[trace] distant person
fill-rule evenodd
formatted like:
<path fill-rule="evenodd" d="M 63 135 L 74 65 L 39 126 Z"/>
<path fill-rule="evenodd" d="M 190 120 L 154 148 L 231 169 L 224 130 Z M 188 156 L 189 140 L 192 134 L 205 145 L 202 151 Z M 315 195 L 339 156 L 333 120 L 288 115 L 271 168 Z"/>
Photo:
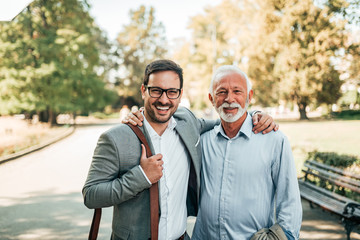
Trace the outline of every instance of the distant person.
<path fill-rule="evenodd" d="M 120 111 L 119 113 L 119 117 L 121 121 L 122 120 L 129 114 L 130 110 L 128 106 L 127 105 L 123 105 L 123 106 Z"/>
<path fill-rule="evenodd" d="M 87 179 L 82 191 L 85 205 L 90 208 L 114 207 L 111 239 L 150 239 L 150 214 L 149 189 L 153 183 L 160 181 L 159 188 L 160 215 L 159 226 L 159 239 L 190 239 L 186 232 L 187 216 L 197 214 L 200 179 L 201 149 L 199 142 L 201 133 L 212 128 L 216 122 L 196 118 L 191 111 L 185 108 L 178 108 L 183 91 L 183 76 L 182 69 L 175 62 L 168 60 L 158 60 L 151 63 L 146 67 L 141 92 L 145 108 L 143 114 L 144 126 L 140 127 L 148 139 L 152 152 L 156 155 L 146 158 L 145 149 L 140 143 L 136 136 L 126 124 L 120 124 L 100 135 L 93 157 Z M 276 126 L 268 115 L 264 115 L 258 122 L 259 113 L 255 115 L 258 131 L 271 131 Z"/>
<path fill-rule="evenodd" d="M 135 112 L 139 110 L 139 107 L 135 105 L 131 107 L 131 112 Z"/>
<path fill-rule="evenodd" d="M 247 110 L 253 95 L 251 84 L 245 73 L 235 66 L 222 66 L 214 73 L 211 83 L 209 98 L 221 119 L 221 124 L 216 126 L 211 130 L 201 135 L 202 157 L 200 204 L 192 239 L 201 240 L 235 239 L 240 240 L 269 240 L 298 239 L 302 218 L 302 208 L 295 166 L 290 145 L 285 135 L 279 131 L 266 134 L 253 134 L 252 129 L 252 122 Z"/>

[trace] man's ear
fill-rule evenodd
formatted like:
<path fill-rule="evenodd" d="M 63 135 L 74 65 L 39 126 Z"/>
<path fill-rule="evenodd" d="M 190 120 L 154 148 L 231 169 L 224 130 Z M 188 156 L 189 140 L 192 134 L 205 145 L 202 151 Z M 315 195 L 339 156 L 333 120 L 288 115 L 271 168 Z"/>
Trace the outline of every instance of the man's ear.
<path fill-rule="evenodd" d="M 180 100 L 181 100 L 183 93 L 183 87 L 180 91 L 179 101 Z"/>
<path fill-rule="evenodd" d="M 212 105 L 214 105 L 213 97 L 209 92 L 208 96 L 210 101 L 211 101 Z"/>
<path fill-rule="evenodd" d="M 253 95 L 253 90 L 251 89 L 249 93 L 249 104 L 251 102 Z"/>
<path fill-rule="evenodd" d="M 145 97 L 145 93 L 146 89 L 143 83 L 141 86 L 142 99 L 146 98 Z"/>

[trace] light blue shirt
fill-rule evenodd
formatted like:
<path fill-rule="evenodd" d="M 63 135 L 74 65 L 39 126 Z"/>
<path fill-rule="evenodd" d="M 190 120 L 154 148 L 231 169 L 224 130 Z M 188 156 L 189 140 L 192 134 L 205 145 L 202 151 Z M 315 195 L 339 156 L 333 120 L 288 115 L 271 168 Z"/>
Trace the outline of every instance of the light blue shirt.
<path fill-rule="evenodd" d="M 263 228 L 269 228 L 276 222 L 282 227 L 289 239 L 294 237 L 298 240 L 302 217 L 302 209 L 296 171 L 290 145 L 285 135 L 279 131 L 266 134 L 253 134 L 251 117 L 248 115 L 237 135 L 229 140 L 220 124 L 216 126 L 212 130 L 205 133 L 201 136 L 202 152 L 201 186 L 200 207 L 194 230 L 192 239 L 204 240 L 217 239 L 232 239 L 241 240 L 250 239 L 254 233 Z"/>

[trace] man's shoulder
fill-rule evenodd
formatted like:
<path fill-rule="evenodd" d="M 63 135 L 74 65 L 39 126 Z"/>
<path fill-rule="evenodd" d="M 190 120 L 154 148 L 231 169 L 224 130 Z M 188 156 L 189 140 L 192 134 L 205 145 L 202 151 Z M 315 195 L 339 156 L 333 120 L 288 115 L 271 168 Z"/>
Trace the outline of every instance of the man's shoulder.
<path fill-rule="evenodd" d="M 119 124 L 114 126 L 102 133 L 104 134 L 101 135 L 116 136 L 120 136 L 126 134 L 132 134 L 133 132 L 131 128 L 126 124 L 121 123 Z"/>
<path fill-rule="evenodd" d="M 194 120 L 198 119 L 196 117 L 188 108 L 184 107 L 178 107 L 177 111 L 173 115 L 176 120 Z"/>
<path fill-rule="evenodd" d="M 264 134 L 262 133 L 258 133 L 256 134 L 252 132 L 252 135 L 255 136 L 255 140 L 257 138 L 265 139 L 263 140 L 269 141 L 280 142 L 284 141 L 288 141 L 287 136 L 280 130 L 276 130 L 278 131 L 272 131 L 268 133 Z"/>
<path fill-rule="evenodd" d="M 220 123 L 219 123 L 209 130 L 201 134 L 201 138 L 204 139 L 212 137 L 213 135 L 218 133 L 219 132 L 218 128 L 220 127 Z"/>

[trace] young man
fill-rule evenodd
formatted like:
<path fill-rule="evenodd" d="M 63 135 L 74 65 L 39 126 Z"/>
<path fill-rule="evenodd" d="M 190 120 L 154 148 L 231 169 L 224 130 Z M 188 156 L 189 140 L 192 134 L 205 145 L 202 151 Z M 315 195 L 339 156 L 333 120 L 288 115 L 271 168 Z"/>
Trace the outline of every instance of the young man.
<path fill-rule="evenodd" d="M 253 95 L 250 82 L 246 75 L 235 66 L 222 66 L 214 73 L 211 84 L 209 98 L 221 118 L 221 124 L 201 136 L 202 156 L 200 205 L 192 239 L 198 240 L 237 239 L 241 240 L 252 239 L 298 239 L 302 218 L 302 209 L 295 167 L 290 145 L 285 135 L 278 131 L 263 135 L 264 134 L 253 134 L 251 118 L 247 112 L 248 105 Z"/>
<path fill-rule="evenodd" d="M 204 131 L 209 130 L 215 125 L 215 121 L 207 121 L 196 118 L 187 108 L 178 108 L 183 90 L 183 78 L 182 69 L 175 63 L 169 60 L 159 60 L 151 63 L 145 69 L 144 81 L 141 87 L 141 91 L 144 102 L 144 126 L 140 128 L 144 132 L 154 156 L 146 159 L 145 150 L 131 129 L 126 124 L 121 124 L 107 131 L 101 135 L 98 141 L 83 192 L 85 205 L 90 208 L 114 207 L 112 230 L 112 239 L 148 239 L 150 235 L 150 216 L 149 189 L 153 183 L 159 181 L 160 218 L 159 223 L 159 239 L 189 239 L 185 232 L 187 216 L 197 214 L 199 188 L 200 184 L 200 166 L 201 162 L 200 135 Z M 275 127 L 273 122 L 269 130 Z"/>

